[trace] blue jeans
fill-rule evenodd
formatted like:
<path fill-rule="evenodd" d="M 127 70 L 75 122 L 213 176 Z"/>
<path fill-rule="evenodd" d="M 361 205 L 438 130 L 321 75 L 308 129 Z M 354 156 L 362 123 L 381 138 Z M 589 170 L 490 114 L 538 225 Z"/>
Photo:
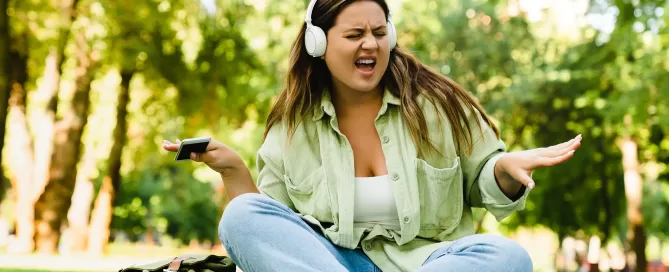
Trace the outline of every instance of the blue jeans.
<path fill-rule="evenodd" d="M 259 194 L 243 194 L 232 200 L 228 205 L 219 225 L 219 237 L 230 257 L 244 272 L 285 271 L 297 272 L 308 271 L 350 271 L 363 272 L 381 271 L 365 254 L 361 249 L 349 249 L 340 247 L 332 243 L 318 231 L 301 219 L 297 214 L 281 203 Z M 532 262 L 527 252 L 513 240 L 500 236 L 482 234 L 463 237 L 444 248 L 435 251 L 424 263 L 419 272 L 439 271 L 498 271 L 519 272 L 532 271 Z"/>

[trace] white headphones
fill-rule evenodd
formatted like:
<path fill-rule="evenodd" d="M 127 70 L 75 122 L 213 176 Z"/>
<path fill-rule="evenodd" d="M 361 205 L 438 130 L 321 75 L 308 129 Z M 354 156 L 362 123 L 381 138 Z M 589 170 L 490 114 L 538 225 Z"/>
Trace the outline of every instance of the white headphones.
<path fill-rule="evenodd" d="M 318 26 L 314 26 L 311 22 L 312 21 L 311 14 L 317 0 L 311 0 L 308 7 L 305 18 L 305 22 L 307 23 L 307 28 L 305 32 L 305 46 L 308 54 L 314 57 L 320 57 L 324 55 L 327 45 L 327 40 L 326 35 L 322 29 Z M 396 30 L 391 20 L 392 16 L 389 11 L 387 23 L 387 28 L 390 47 L 390 50 L 394 49 L 396 42 Z"/>

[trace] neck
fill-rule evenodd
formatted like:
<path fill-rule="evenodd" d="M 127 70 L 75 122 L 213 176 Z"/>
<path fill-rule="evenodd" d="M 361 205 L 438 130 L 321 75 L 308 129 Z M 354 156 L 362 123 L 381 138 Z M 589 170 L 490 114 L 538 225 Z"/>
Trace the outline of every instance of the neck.
<path fill-rule="evenodd" d="M 373 90 L 365 92 L 356 91 L 348 88 L 336 88 L 336 86 L 331 94 L 332 96 L 332 101 L 338 116 L 340 117 L 353 116 L 357 116 L 362 117 L 368 115 L 376 116 L 382 105 L 383 93 L 382 88 L 378 87 Z"/>

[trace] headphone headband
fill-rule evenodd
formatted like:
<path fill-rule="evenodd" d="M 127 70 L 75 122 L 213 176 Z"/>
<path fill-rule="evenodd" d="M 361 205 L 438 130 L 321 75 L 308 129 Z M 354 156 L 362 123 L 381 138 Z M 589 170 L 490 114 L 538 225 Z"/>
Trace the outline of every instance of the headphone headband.
<path fill-rule="evenodd" d="M 304 40 L 305 48 L 308 54 L 314 57 L 320 57 L 324 55 L 326 48 L 327 40 L 326 35 L 322 29 L 312 24 L 312 12 L 317 0 L 311 0 L 308 6 L 305 16 L 305 23 L 307 23 Z M 392 14 L 388 8 L 387 22 L 388 30 L 388 36 L 391 51 L 396 45 L 396 31 L 394 25 L 391 20 Z"/>
<path fill-rule="evenodd" d="M 305 22 L 310 24 L 312 20 L 312 11 L 317 1 L 318 0 L 311 0 L 308 6 L 307 11 L 305 17 Z"/>
<path fill-rule="evenodd" d="M 311 0 L 309 4 L 308 5 L 305 16 L 305 22 L 307 23 L 311 23 L 312 21 L 312 15 L 313 9 L 317 1 L 318 0 Z M 390 22 L 392 18 L 392 13 L 389 9 L 388 14 L 388 16 L 387 21 Z"/>

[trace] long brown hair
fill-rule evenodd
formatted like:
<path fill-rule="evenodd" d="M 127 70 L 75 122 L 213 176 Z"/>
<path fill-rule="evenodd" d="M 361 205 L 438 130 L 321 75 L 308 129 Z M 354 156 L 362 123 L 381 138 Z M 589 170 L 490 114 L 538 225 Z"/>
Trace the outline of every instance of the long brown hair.
<path fill-rule="evenodd" d="M 453 134 L 456 141 L 456 149 L 459 154 L 462 150 L 469 153 L 472 147 L 472 128 L 467 120 L 465 108 L 472 114 L 476 114 L 475 110 L 481 114 L 483 119 L 494 131 L 499 138 L 499 131 L 473 96 L 449 78 L 438 73 L 430 67 L 423 64 L 408 51 L 398 45 L 391 51 L 389 66 L 384 75 L 381 82 L 393 95 L 400 98 L 402 115 L 408 127 L 419 154 L 423 153 L 424 143 L 428 143 L 431 150 L 435 151 L 427 133 L 427 124 L 423 112 L 415 98 L 419 94 L 426 96 L 431 103 L 442 108 L 452 126 Z M 285 86 L 276 99 L 267 120 L 263 142 L 272 126 L 282 121 L 287 122 L 290 139 L 300 121 L 304 120 L 320 103 L 323 92 L 332 85 L 331 75 L 324 61 L 319 58 L 314 58 L 307 54 L 304 44 L 305 22 L 292 46 L 288 75 L 286 79 Z M 354 1 L 336 0 L 320 0 L 315 4 L 312 14 L 312 24 L 321 27 L 325 33 L 334 25 L 335 19 L 343 8 Z M 387 17 L 390 11 L 385 0 L 373 0 L 381 6 Z M 479 119 L 475 118 L 477 125 L 481 126 Z"/>

